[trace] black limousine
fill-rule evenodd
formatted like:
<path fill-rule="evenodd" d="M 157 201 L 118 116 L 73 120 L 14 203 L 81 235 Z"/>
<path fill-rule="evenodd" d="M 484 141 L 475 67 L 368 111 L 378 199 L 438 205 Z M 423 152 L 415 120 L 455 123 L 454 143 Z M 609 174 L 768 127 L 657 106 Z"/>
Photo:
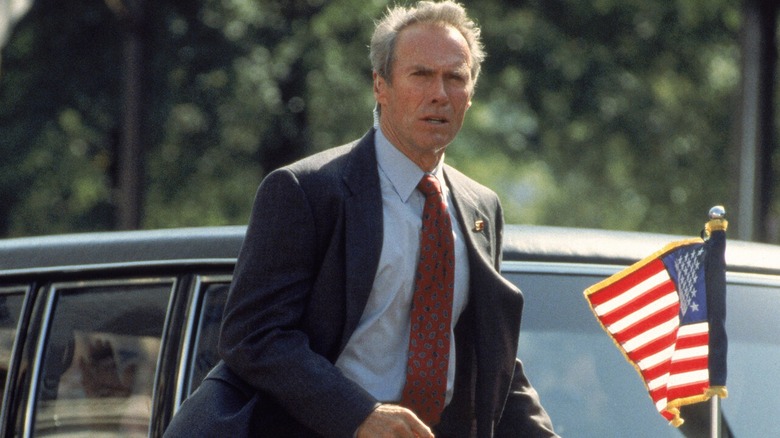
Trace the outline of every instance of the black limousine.
<path fill-rule="evenodd" d="M 221 315 L 236 258 L 243 239 L 244 227 L 220 227 L 126 232 L 93 233 L 0 240 L 0 391 L 3 400 L 0 412 L 0 437 L 159 437 L 180 404 L 218 360 L 215 350 Z M 565 437 L 708 437 L 709 413 L 706 403 L 683 408 L 684 426 L 670 427 L 655 410 L 642 381 L 598 324 L 583 296 L 583 290 L 622 268 L 648 255 L 681 236 L 534 226 L 510 226 L 505 229 L 503 274 L 524 291 L 525 304 L 519 350 L 528 374 L 552 418 L 558 433 Z M 729 366 L 729 397 L 722 402 L 722 436 L 749 437 L 777 436 L 780 430 L 780 377 L 780 246 L 728 241 L 727 252 Z"/>

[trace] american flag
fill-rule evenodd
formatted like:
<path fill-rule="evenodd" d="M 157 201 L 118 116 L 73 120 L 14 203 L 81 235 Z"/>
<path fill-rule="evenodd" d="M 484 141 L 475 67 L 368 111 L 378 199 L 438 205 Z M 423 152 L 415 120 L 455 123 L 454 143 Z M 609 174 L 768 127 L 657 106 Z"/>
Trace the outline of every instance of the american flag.
<path fill-rule="evenodd" d="M 629 361 L 638 371 L 658 412 L 675 426 L 682 424 L 679 407 L 707 400 L 715 394 L 725 398 L 725 358 L 726 340 L 723 326 L 725 315 L 725 263 L 722 258 L 725 247 L 725 233 L 717 230 L 708 240 L 694 239 L 671 243 L 658 252 L 586 290 L 586 298 L 600 323 Z"/>

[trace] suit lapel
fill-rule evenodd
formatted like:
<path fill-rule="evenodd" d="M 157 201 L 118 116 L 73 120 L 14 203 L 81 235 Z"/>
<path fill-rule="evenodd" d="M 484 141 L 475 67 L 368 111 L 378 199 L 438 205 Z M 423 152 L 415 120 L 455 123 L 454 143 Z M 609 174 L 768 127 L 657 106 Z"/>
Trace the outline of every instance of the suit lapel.
<path fill-rule="evenodd" d="M 345 345 L 359 322 L 370 293 L 380 258 L 383 235 L 381 194 L 374 143 L 374 130 L 372 129 L 360 140 L 350 155 L 350 159 L 344 171 L 344 181 L 351 194 L 345 201 L 345 223 L 341 225 L 345 228 L 346 296 L 346 318 L 344 332 L 341 343 L 341 349 Z"/>
<path fill-rule="evenodd" d="M 487 211 L 478 194 L 473 191 L 465 176 L 454 170 L 445 173 L 468 249 L 469 258 L 470 286 L 469 306 L 473 309 L 474 321 L 470 330 L 474 344 L 476 371 L 475 404 L 480 436 L 491 436 L 494 423 L 500 415 L 504 400 L 502 396 L 508 392 L 514 369 L 514 358 L 518 342 L 522 297 L 518 290 L 498 273 L 497 258 L 501 248 L 495 248 L 500 240 L 495 236 L 497 221 L 501 220 L 495 211 Z"/>
<path fill-rule="evenodd" d="M 491 216 L 481 209 L 478 196 L 472 191 L 462 181 L 464 177 L 456 171 L 445 168 L 445 177 L 450 190 L 459 223 L 464 236 L 471 261 L 476 256 L 483 260 L 490 265 L 494 265 L 493 257 L 495 249 L 490 242 L 494 240 L 491 235 L 493 229 L 491 221 Z"/>

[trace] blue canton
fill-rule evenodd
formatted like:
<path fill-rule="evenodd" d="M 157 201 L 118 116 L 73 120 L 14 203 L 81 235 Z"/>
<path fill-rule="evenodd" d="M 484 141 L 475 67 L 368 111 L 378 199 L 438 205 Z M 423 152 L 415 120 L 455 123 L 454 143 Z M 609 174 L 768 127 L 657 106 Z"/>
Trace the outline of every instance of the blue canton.
<path fill-rule="evenodd" d="M 706 307 L 706 300 L 704 264 L 705 253 L 704 244 L 700 245 L 692 245 L 683 247 L 663 257 L 664 263 L 677 289 L 680 302 L 680 316 L 683 324 L 705 320 L 707 316 Z"/>

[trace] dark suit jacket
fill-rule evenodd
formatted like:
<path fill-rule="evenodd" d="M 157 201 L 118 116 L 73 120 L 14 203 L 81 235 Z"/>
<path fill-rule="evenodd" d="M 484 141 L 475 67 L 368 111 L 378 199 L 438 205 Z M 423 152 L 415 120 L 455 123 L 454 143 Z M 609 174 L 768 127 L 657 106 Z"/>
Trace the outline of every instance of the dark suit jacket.
<path fill-rule="evenodd" d="M 378 402 L 354 382 L 344 377 L 333 365 L 359 321 L 372 286 L 381 251 L 383 213 L 372 130 L 360 140 L 312 156 L 269 174 L 260 185 L 226 307 L 219 349 L 226 366 L 219 366 L 198 392 L 207 391 L 216 383 L 241 389 L 248 406 L 255 412 L 252 427 L 263 436 L 315 436 L 350 437 Z M 520 291 L 498 274 L 501 252 L 502 211 L 496 194 L 446 165 L 444 170 L 467 245 L 470 270 L 470 302 L 456 329 L 458 361 L 454 396 L 436 429 L 437 436 L 553 436 L 552 427 L 516 356 L 523 299 Z M 229 418 L 233 413 L 219 413 L 215 415 Z"/>

